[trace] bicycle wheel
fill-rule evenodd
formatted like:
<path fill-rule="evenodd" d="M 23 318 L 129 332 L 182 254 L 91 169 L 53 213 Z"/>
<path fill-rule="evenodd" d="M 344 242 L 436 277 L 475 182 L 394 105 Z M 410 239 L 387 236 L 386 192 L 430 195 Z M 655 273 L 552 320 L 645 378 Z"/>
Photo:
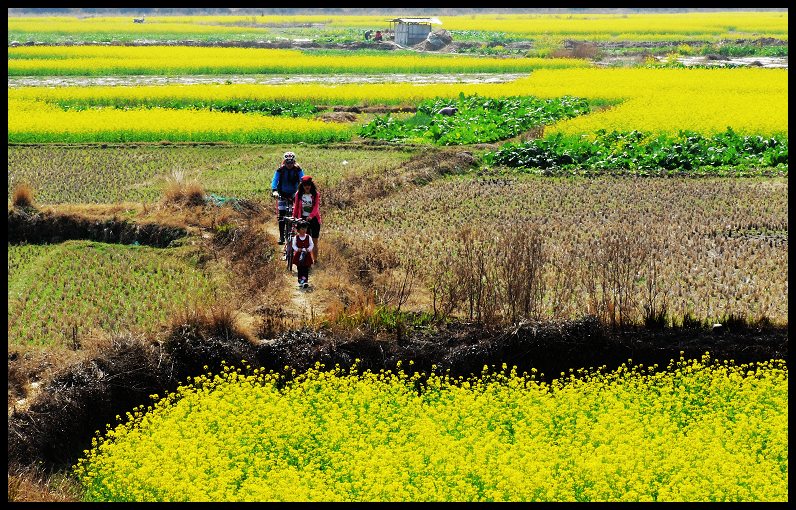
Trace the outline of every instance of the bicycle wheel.
<path fill-rule="evenodd" d="M 288 239 L 290 231 L 291 231 L 291 225 L 287 218 L 285 218 L 281 225 L 282 229 L 282 238 L 284 239 Z"/>
<path fill-rule="evenodd" d="M 292 273 L 292 265 L 293 265 L 292 261 L 293 255 L 292 242 L 292 238 L 286 242 L 285 247 L 285 255 L 287 271 Z"/>

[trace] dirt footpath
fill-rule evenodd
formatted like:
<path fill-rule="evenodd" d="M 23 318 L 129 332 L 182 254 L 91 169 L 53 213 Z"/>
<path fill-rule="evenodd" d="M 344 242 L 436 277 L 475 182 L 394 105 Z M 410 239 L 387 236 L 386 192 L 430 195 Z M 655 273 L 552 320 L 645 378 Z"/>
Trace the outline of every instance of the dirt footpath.
<path fill-rule="evenodd" d="M 300 324 L 312 322 L 315 316 L 322 307 L 319 303 L 316 293 L 316 277 L 318 272 L 323 270 L 323 265 L 311 267 L 310 278 L 311 286 L 307 289 L 299 289 L 297 283 L 297 274 L 295 265 L 289 273 L 286 269 L 283 273 L 284 288 L 289 289 L 290 300 L 286 301 L 283 311 L 285 315 L 292 318 Z M 276 239 L 279 237 L 279 231 L 276 219 L 272 219 L 264 224 L 265 231 Z"/>

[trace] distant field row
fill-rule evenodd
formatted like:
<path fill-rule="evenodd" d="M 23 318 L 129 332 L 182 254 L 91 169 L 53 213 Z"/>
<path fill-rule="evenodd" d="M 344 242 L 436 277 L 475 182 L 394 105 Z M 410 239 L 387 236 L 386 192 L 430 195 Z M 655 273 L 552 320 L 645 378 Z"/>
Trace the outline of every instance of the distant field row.
<path fill-rule="evenodd" d="M 230 141 L 246 143 L 294 143 L 302 140 L 311 143 L 351 139 L 358 125 L 331 123 L 305 118 L 291 119 L 209 110 L 207 104 L 212 101 L 243 102 L 257 100 L 313 102 L 322 105 L 350 105 L 411 104 L 427 98 L 479 94 L 487 97 L 530 96 L 549 98 L 571 95 L 599 102 L 621 104 L 595 113 L 560 122 L 545 129 L 547 133 L 562 133 L 576 136 L 591 135 L 598 130 L 641 131 L 675 133 L 685 129 L 705 134 L 721 133 L 729 127 L 739 133 L 764 135 L 788 133 L 788 72 L 781 69 L 669 69 L 628 68 L 624 69 L 583 69 L 539 70 L 526 77 L 506 83 L 472 84 L 355 84 L 333 85 L 307 84 L 285 85 L 181 85 L 126 87 L 22 87 L 9 89 L 8 142 L 162 141 Z"/>
<path fill-rule="evenodd" d="M 245 198 L 263 199 L 269 197 L 271 180 L 285 150 L 296 151 L 298 164 L 325 190 L 336 184 L 345 176 L 379 173 L 394 168 L 410 158 L 411 153 L 403 150 L 357 150 L 311 146 L 261 146 L 255 145 L 233 146 L 153 146 L 136 147 L 22 146 L 8 148 L 8 200 L 16 183 L 26 182 L 35 190 L 35 203 L 44 204 L 81 203 L 154 202 L 162 197 L 166 179 L 176 172 L 181 172 L 185 179 L 199 181 L 209 193 Z"/>
<path fill-rule="evenodd" d="M 581 59 L 501 58 L 453 55 L 421 54 L 414 52 L 378 52 L 345 54 L 309 52 L 286 49 L 232 48 L 208 48 L 177 46 L 115 47 L 97 46 L 36 46 L 8 48 L 8 76 L 102 75 L 195 74 L 269 74 L 406 73 L 514 73 L 546 68 L 588 67 L 590 63 Z"/>
<path fill-rule="evenodd" d="M 441 25 L 434 25 L 452 32 L 455 37 L 473 32 L 501 33 L 507 36 L 545 41 L 572 38 L 584 40 L 673 40 L 688 41 L 771 37 L 788 40 L 788 12 L 738 12 L 712 13 L 638 14 L 520 14 L 440 16 Z M 132 23 L 131 17 L 55 18 L 9 17 L 8 22 L 8 40 L 67 41 L 98 41 L 144 39 L 151 40 L 185 39 L 212 40 L 226 39 L 259 40 L 288 36 L 314 38 L 357 35 L 366 29 L 389 29 L 388 16 L 321 16 L 163 16 L 147 17 L 144 23 Z"/>

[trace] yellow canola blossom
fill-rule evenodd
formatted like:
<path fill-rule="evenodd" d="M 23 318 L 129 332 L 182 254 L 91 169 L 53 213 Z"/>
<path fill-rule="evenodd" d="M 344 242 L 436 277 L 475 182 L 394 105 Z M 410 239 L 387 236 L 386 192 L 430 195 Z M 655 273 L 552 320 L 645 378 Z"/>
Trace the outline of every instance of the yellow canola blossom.
<path fill-rule="evenodd" d="M 138 409 L 97 443 L 74 467 L 90 501 L 701 501 L 788 501 L 788 375 L 784 361 L 763 362 L 755 369 L 712 362 L 707 355 L 700 360 L 683 360 L 665 370 L 626 365 L 611 373 L 571 374 L 548 384 L 506 369 L 469 379 L 388 372 L 352 374 L 318 365 L 290 382 L 273 373 L 225 368 L 222 374 L 207 374 L 162 400 L 146 413 Z"/>
<path fill-rule="evenodd" d="M 64 111 L 46 103 L 20 100 L 9 100 L 9 140 L 18 142 L 39 141 L 78 142 L 103 141 L 121 142 L 128 141 L 227 141 L 242 143 L 295 143 L 303 141 L 320 142 L 349 139 L 353 128 L 344 124 L 322 122 L 318 120 L 250 115 L 202 110 L 168 109 L 161 108 L 124 110 L 118 109 L 96 109 L 80 111 Z"/>
<path fill-rule="evenodd" d="M 86 105 L 132 107 L 143 102 L 150 106 L 172 102 L 192 103 L 198 109 L 207 101 L 233 99 L 307 101 L 322 105 L 343 104 L 362 105 L 412 103 L 431 97 L 455 97 L 461 94 L 478 94 L 489 97 L 520 96 L 559 97 L 567 95 L 620 103 L 609 108 L 548 126 L 546 132 L 590 136 L 597 130 L 634 130 L 675 133 L 681 130 L 692 130 L 708 135 L 731 128 L 740 133 L 763 135 L 788 132 L 788 70 L 774 69 L 594 69 L 537 70 L 526 77 L 506 83 L 472 84 L 345 84 L 331 85 L 309 84 L 279 85 L 239 84 L 221 85 L 179 85 L 124 87 L 22 87 L 9 89 L 9 140 L 21 141 L 17 133 L 24 132 L 28 136 L 37 133 L 76 133 L 118 129 L 133 129 L 143 123 L 146 131 L 180 132 L 180 139 L 200 140 L 214 132 L 240 133 L 237 139 L 263 139 L 259 135 L 246 136 L 247 130 L 271 129 L 286 133 L 334 132 L 336 138 L 354 129 L 308 120 L 265 117 L 202 111 L 136 110 L 61 112 L 53 104 L 60 102 L 80 101 Z"/>
<path fill-rule="evenodd" d="M 765 135 L 788 132 L 788 70 L 774 69 L 677 69 L 621 68 L 583 71 L 579 70 L 539 70 L 526 79 L 517 80 L 516 85 L 526 84 L 526 94 L 550 97 L 566 94 L 587 98 L 624 99 L 622 104 L 597 113 L 560 122 L 546 131 L 570 134 L 589 134 L 599 129 L 612 130 L 634 130 L 658 132 L 674 132 L 685 129 L 711 134 L 724 131 L 730 127 L 738 132 Z"/>
<path fill-rule="evenodd" d="M 253 73 L 272 74 L 353 73 L 429 73 L 438 72 L 461 73 L 492 72 L 516 73 L 541 68 L 588 67 L 590 63 L 582 59 L 506 58 L 429 54 L 388 54 L 382 55 L 360 54 L 348 58 L 337 55 L 312 54 L 290 49 L 226 48 L 176 46 L 34 46 L 8 48 L 8 76 L 44 75 L 183 74 Z"/>
<path fill-rule="evenodd" d="M 215 24 L 203 23 L 199 16 L 196 21 L 186 24 L 185 19 L 162 17 L 157 18 L 145 17 L 145 24 L 131 23 L 131 16 L 121 17 L 95 17 L 91 18 L 71 17 L 8 17 L 8 32 L 85 34 L 98 33 L 121 34 L 140 34 L 144 37 L 148 34 L 169 33 L 222 34 L 245 33 L 257 33 L 262 31 L 256 28 L 237 26 L 226 26 Z"/>
<path fill-rule="evenodd" d="M 716 40 L 748 36 L 788 38 L 788 13 L 784 11 L 748 12 L 722 12 L 663 13 L 643 14 L 639 13 L 617 14 L 478 14 L 451 16 L 445 15 L 437 16 L 443 24 L 435 27 L 452 31 L 455 38 L 457 31 L 475 31 L 500 32 L 530 37 L 548 37 L 559 38 L 573 36 L 589 40 L 672 40 L 673 36 L 680 40 Z M 160 33 L 231 34 L 237 33 L 246 34 L 268 33 L 269 28 L 282 26 L 315 24 L 319 34 L 325 29 L 358 28 L 387 28 L 389 16 L 315 15 L 272 16 L 249 15 L 245 16 L 151 16 L 142 24 L 131 23 L 130 17 L 100 17 L 88 18 L 66 17 L 8 17 L 8 32 L 54 33 L 156 34 Z"/>
<path fill-rule="evenodd" d="M 788 31 L 787 12 L 729 12 L 654 14 L 564 14 L 558 15 L 540 14 L 464 16 L 443 16 L 439 18 L 447 30 L 472 30 L 504 32 L 542 36 L 577 36 L 590 40 L 620 39 L 627 40 L 672 40 L 674 35 L 679 39 L 695 39 L 699 37 L 710 40 L 720 37 L 727 37 L 732 33 L 756 33 L 777 34 L 787 39 Z"/>

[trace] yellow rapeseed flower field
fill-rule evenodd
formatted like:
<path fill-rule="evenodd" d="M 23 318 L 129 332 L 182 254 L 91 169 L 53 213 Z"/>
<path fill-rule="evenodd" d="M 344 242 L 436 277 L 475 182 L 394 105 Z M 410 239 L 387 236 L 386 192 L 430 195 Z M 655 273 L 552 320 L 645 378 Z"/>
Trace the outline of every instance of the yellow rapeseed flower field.
<path fill-rule="evenodd" d="M 162 135 L 162 139 L 263 141 L 263 130 L 295 135 L 315 133 L 318 140 L 343 139 L 352 136 L 354 126 L 333 125 L 308 119 L 273 118 L 256 115 L 202 111 L 203 104 L 211 100 L 263 100 L 308 101 L 323 105 L 340 104 L 364 105 L 412 103 L 431 97 L 455 97 L 462 93 L 495 97 L 518 96 L 558 97 L 568 95 L 597 100 L 621 102 L 616 106 L 549 126 L 545 131 L 588 136 L 599 130 L 633 130 L 674 133 L 680 130 L 691 130 L 706 134 L 721 133 L 729 127 L 739 133 L 766 135 L 788 132 L 788 72 L 780 69 L 593 69 L 540 70 L 509 83 L 467 84 L 315 84 L 269 85 L 252 84 L 140 86 L 136 87 L 22 87 L 9 89 L 8 141 L 35 141 L 36 136 L 55 142 L 62 135 L 64 140 L 87 141 L 100 132 L 148 132 L 148 139 Z M 136 106 L 164 106 L 174 102 L 190 104 L 198 110 L 172 110 L 168 108 L 141 110 Z M 55 105 L 70 102 L 98 108 L 81 111 L 63 111 Z M 132 140 L 128 134 L 116 136 L 116 140 Z M 103 135 L 102 140 L 115 139 L 110 135 Z"/>
<path fill-rule="evenodd" d="M 727 12 L 596 14 L 477 14 L 454 16 L 437 16 L 443 24 L 436 27 L 452 31 L 476 31 L 499 32 L 532 38 L 555 38 L 576 37 L 589 40 L 671 40 L 675 37 L 679 40 L 709 40 L 754 37 L 776 37 L 788 40 L 788 12 Z M 311 15 L 263 16 L 250 15 L 246 16 L 148 16 L 144 24 L 131 23 L 130 17 L 98 17 L 88 18 L 66 17 L 8 17 L 8 32 L 41 33 L 77 33 L 136 34 L 179 33 L 208 34 L 246 34 L 267 33 L 268 26 L 303 25 L 314 24 L 320 28 L 338 29 L 345 28 L 387 28 L 389 16 Z"/>
<path fill-rule="evenodd" d="M 588 67 L 590 63 L 582 59 L 504 58 L 427 54 L 395 54 L 375 55 L 363 54 L 350 57 L 306 53 L 300 50 L 282 49 L 195 47 L 184 46 L 34 46 L 8 48 L 8 76 L 59 75 L 231 74 L 236 73 L 284 74 L 335 73 L 431 73 L 438 72 L 461 73 L 490 72 L 517 73 L 542 68 Z"/>
<path fill-rule="evenodd" d="M 664 370 L 629 364 L 609 373 L 565 373 L 551 384 L 536 381 L 535 376 L 486 367 L 480 377 L 467 379 L 388 372 L 345 373 L 339 368 L 327 372 L 319 365 L 287 382 L 278 374 L 225 367 L 223 373 L 203 375 L 147 409 L 137 408 L 93 446 L 74 467 L 90 501 L 718 501 L 788 501 L 788 373 L 783 360 L 740 366 L 712 361 L 707 353 L 701 360 L 681 360 Z"/>
<path fill-rule="evenodd" d="M 554 97 L 566 94 L 592 99 L 623 99 L 622 104 L 593 114 L 562 121 L 547 131 L 571 134 L 589 134 L 599 129 L 612 130 L 633 130 L 671 133 L 686 129 L 706 134 L 721 132 L 730 127 L 738 132 L 765 135 L 788 132 L 788 71 L 780 69 L 687 69 L 615 68 L 611 69 L 567 70 L 542 70 L 532 73 L 528 78 L 516 80 L 513 85 L 524 90 L 526 95 Z"/>
<path fill-rule="evenodd" d="M 786 40 L 788 33 L 787 12 L 732 12 L 702 13 L 693 12 L 665 14 L 661 13 L 643 14 L 542 14 L 449 16 L 439 17 L 447 30 L 472 30 L 506 32 L 517 34 L 553 37 L 576 37 L 592 40 L 672 40 L 673 36 L 683 40 L 714 40 L 719 37 L 736 38 L 737 33 L 780 35 Z"/>
<path fill-rule="evenodd" d="M 290 118 L 183 109 L 143 108 L 125 110 L 119 109 L 99 109 L 83 111 L 65 111 L 45 103 L 29 101 L 13 101 L 9 100 L 9 140 L 20 142 L 51 141 L 68 142 L 81 142 L 102 141 L 111 142 L 144 141 L 228 141 L 240 143 L 284 143 L 311 142 L 318 143 L 351 139 L 353 128 L 348 125 L 301 118 Z"/>
<path fill-rule="evenodd" d="M 200 33 L 209 34 L 256 33 L 262 31 L 255 28 L 236 26 L 226 26 L 204 22 L 199 16 L 188 24 L 185 19 L 164 17 L 154 18 L 148 17 L 145 24 L 139 24 L 131 23 L 131 17 L 91 17 L 91 18 L 61 16 L 57 17 L 8 17 L 8 32 L 38 33 L 64 33 L 75 34 L 98 33 L 121 34 L 139 34 L 143 35 L 155 33 Z"/>

